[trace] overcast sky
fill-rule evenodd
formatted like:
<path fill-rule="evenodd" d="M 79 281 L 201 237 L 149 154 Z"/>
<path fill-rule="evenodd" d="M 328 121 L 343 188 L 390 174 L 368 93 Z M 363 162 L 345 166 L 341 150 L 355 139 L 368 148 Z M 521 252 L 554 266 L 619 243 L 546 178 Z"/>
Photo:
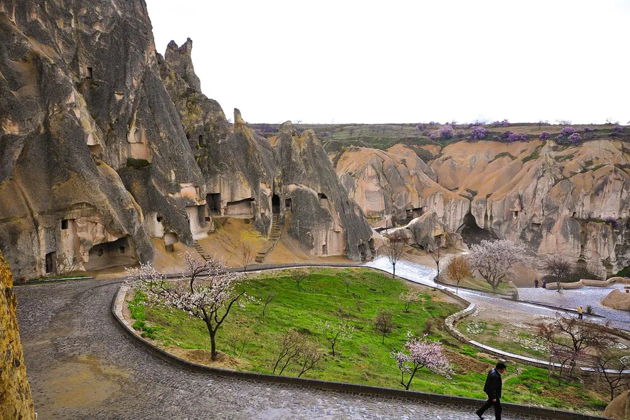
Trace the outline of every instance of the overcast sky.
<path fill-rule="evenodd" d="M 630 120 L 630 0 L 522 0 L 466 0 L 402 1 L 336 0 L 332 1 L 220 0 L 147 0 L 157 48 L 162 54 L 171 39 L 181 45 L 189 36 L 193 41 L 193 60 L 204 94 L 219 101 L 229 119 L 235 106 L 240 109 L 246 121 L 275 123 L 287 120 L 317 123 L 357 123 L 497 120 L 506 119 L 513 121 L 567 120 L 576 123 L 618 121 L 624 124 Z"/>

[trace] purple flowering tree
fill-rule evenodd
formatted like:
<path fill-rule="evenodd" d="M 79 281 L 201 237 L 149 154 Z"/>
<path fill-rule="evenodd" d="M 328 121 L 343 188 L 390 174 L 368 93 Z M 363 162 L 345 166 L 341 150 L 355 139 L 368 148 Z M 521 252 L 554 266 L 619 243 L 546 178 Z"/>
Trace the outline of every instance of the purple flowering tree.
<path fill-rule="evenodd" d="M 470 136 L 471 141 L 472 140 L 480 140 L 485 139 L 488 135 L 488 130 L 483 127 L 477 126 L 472 128 Z"/>
<path fill-rule="evenodd" d="M 550 133 L 546 131 L 542 131 L 539 137 L 539 138 L 541 141 L 545 141 L 549 140 L 550 136 Z"/>
<path fill-rule="evenodd" d="M 186 253 L 186 261 L 188 269 L 183 281 L 167 281 L 166 276 L 158 271 L 150 264 L 143 264 L 139 268 L 131 269 L 127 271 L 131 286 L 146 293 L 149 304 L 158 305 L 185 311 L 188 315 L 201 320 L 205 323 L 209 334 L 212 360 L 217 360 L 216 335 L 233 307 L 242 297 L 246 296 L 244 291 L 238 291 L 236 287 L 239 281 L 243 278 L 242 274 L 228 271 L 226 267 L 216 260 L 201 261 Z"/>
<path fill-rule="evenodd" d="M 580 142 L 582 139 L 581 135 L 579 133 L 575 132 L 568 137 L 568 141 L 572 144 L 576 144 Z"/>
<path fill-rule="evenodd" d="M 439 138 L 445 140 L 451 139 L 455 135 L 455 131 L 452 126 L 448 125 L 446 125 L 439 128 Z"/>
<path fill-rule="evenodd" d="M 392 353 L 392 356 L 396 361 L 401 374 L 400 384 L 408 391 L 412 381 L 419 369 L 424 367 L 435 373 L 449 377 L 453 372 L 448 360 L 444 354 L 443 347 L 440 343 L 427 341 L 426 339 L 411 338 L 404 344 L 404 350 Z M 406 379 L 404 375 L 408 375 Z"/>
<path fill-rule="evenodd" d="M 576 129 L 575 129 L 572 127 L 564 127 L 561 131 L 561 133 L 560 134 L 567 137 L 575 133 L 576 133 Z"/>

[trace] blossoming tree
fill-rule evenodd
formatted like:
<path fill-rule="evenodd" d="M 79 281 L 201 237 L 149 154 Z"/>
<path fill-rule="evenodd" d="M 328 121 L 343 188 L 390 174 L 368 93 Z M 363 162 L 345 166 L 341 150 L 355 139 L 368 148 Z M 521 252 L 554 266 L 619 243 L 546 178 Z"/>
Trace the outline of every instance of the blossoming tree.
<path fill-rule="evenodd" d="M 481 275 L 492 288 L 495 293 L 501 282 L 503 282 L 510 270 L 515 264 L 528 262 L 529 258 L 526 247 L 522 244 L 513 242 L 509 240 L 505 240 L 489 241 L 485 240 L 471 247 L 471 252 L 469 258 L 470 265 Z"/>
<path fill-rule="evenodd" d="M 448 360 L 444 354 L 442 344 L 435 342 L 430 342 L 425 339 L 411 338 L 404 345 L 406 351 L 400 351 L 392 353 L 392 355 L 396 361 L 401 374 L 400 384 L 408 391 L 412 381 L 419 369 L 424 367 L 435 373 L 449 377 L 453 372 Z M 404 378 L 407 373 L 407 379 Z"/>
<path fill-rule="evenodd" d="M 209 334 L 212 360 L 217 360 L 216 337 L 217 333 L 225 321 L 234 305 L 245 296 L 245 292 L 236 289 L 237 283 L 243 278 L 242 274 L 228 271 L 226 267 L 215 259 L 211 259 L 203 262 L 187 254 L 186 259 L 188 270 L 183 281 L 168 281 L 163 273 L 158 272 L 150 263 L 128 271 L 128 276 L 134 288 L 142 291 L 147 295 L 148 303 L 183 310 L 191 316 L 202 320 L 205 324 Z"/>

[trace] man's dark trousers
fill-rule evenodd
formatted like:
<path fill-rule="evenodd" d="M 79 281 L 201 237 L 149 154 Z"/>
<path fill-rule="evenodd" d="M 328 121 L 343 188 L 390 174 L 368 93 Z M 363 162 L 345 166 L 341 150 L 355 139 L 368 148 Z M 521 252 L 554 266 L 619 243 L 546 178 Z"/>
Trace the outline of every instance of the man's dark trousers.
<path fill-rule="evenodd" d="M 495 419 L 500 420 L 501 418 L 502 407 L 500 401 L 497 397 L 495 402 L 492 401 L 492 398 L 488 398 L 488 400 L 476 413 L 480 416 L 482 416 L 485 411 L 489 408 L 494 405 Z"/>

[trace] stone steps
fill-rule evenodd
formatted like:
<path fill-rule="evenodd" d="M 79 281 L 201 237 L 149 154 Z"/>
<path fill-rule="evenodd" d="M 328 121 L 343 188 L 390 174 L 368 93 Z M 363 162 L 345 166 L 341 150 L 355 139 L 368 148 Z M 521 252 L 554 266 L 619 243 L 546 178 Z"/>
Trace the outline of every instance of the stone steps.
<path fill-rule="evenodd" d="M 272 218 L 272 224 L 269 235 L 268 241 L 265 245 L 262 250 L 258 251 L 255 257 L 255 263 L 263 263 L 265 258 L 273 249 L 279 240 L 281 236 L 282 231 L 284 224 L 284 219 L 278 214 L 274 214 Z"/>
<path fill-rule="evenodd" d="M 205 261 L 209 261 L 211 258 L 211 257 L 196 240 L 193 244 L 193 247 L 198 253 Z"/>

